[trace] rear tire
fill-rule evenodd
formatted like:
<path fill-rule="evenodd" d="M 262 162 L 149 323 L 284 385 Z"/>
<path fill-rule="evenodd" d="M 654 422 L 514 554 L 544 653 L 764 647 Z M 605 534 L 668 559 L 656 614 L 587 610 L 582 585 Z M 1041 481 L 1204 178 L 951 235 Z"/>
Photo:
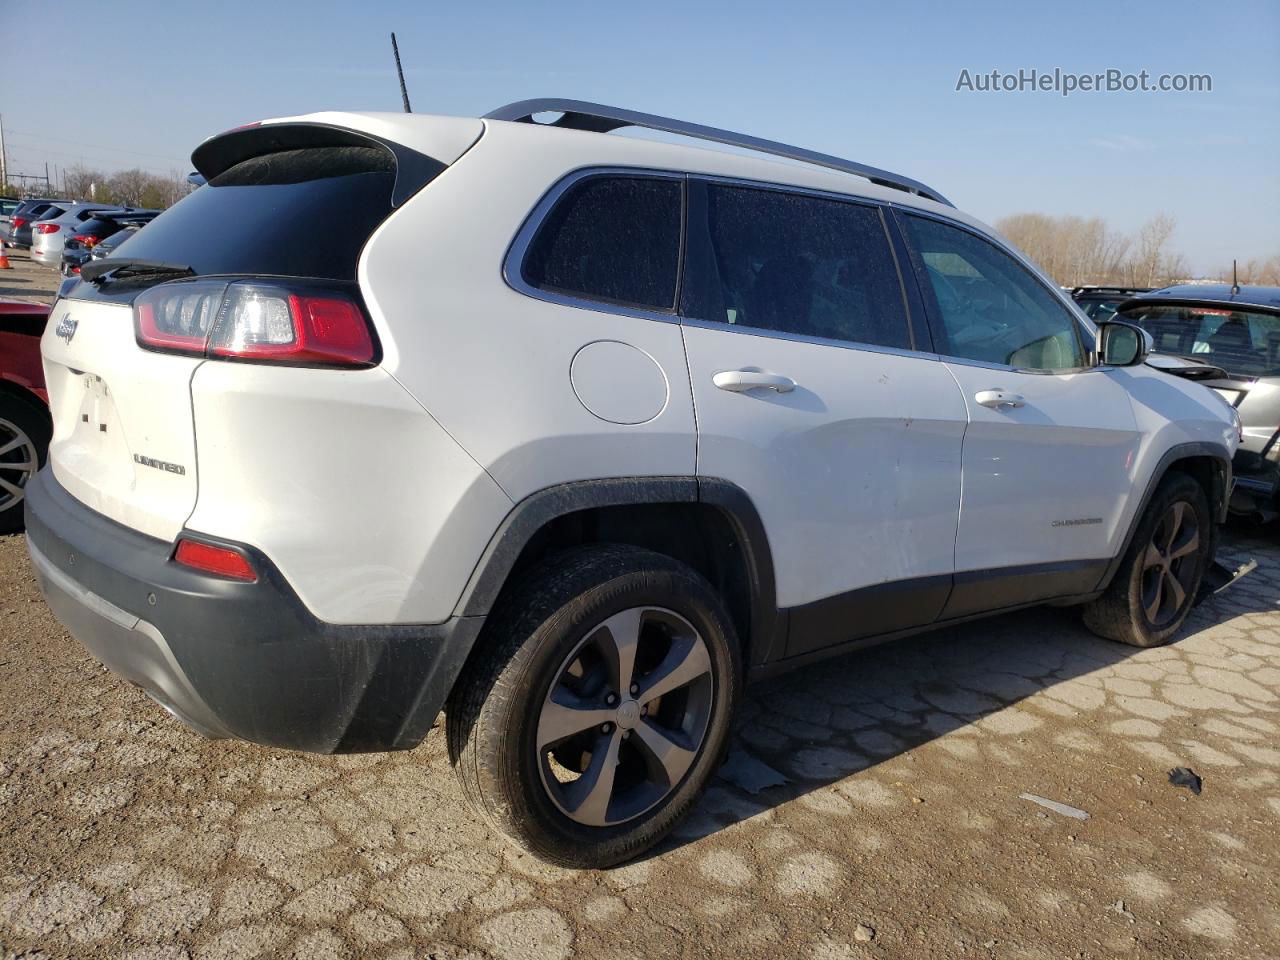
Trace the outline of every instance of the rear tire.
<path fill-rule="evenodd" d="M 1154 647 L 1170 642 L 1181 628 L 1191 608 L 1208 565 L 1213 541 L 1212 520 L 1203 487 L 1187 474 L 1172 470 L 1161 482 L 1142 516 L 1126 555 L 1104 595 L 1084 607 L 1084 624 L 1097 635 L 1138 647 Z"/>
<path fill-rule="evenodd" d="M 608 545 L 571 550 L 534 568 L 499 602 L 446 707 L 449 754 L 468 800 L 502 833 L 541 859 L 564 866 L 602 868 L 630 859 L 660 841 L 699 799 L 724 750 L 741 683 L 739 644 L 719 596 L 698 573 L 669 557 L 630 546 Z"/>
<path fill-rule="evenodd" d="M 24 529 L 24 489 L 36 470 L 45 464 L 51 433 L 50 419 L 46 410 L 22 399 L 9 395 L 0 395 L 0 534 L 16 532 Z"/>

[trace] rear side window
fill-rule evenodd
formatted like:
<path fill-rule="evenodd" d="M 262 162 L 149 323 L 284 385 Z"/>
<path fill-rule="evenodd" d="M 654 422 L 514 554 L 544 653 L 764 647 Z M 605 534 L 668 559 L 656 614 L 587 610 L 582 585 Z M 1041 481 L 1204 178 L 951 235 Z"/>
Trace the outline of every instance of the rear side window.
<path fill-rule="evenodd" d="M 379 147 L 341 146 L 287 150 L 247 159 L 229 168 L 150 222 L 146 230 L 129 239 L 128 257 L 190 266 L 198 275 L 223 274 L 272 275 L 354 281 L 360 251 L 378 224 L 391 213 L 396 164 L 390 152 Z"/>
<path fill-rule="evenodd" d="M 908 349 L 911 344 L 899 273 L 878 208 L 787 192 L 707 184 L 704 223 L 691 204 L 690 245 L 682 312 L 693 317 L 793 334 Z"/>
<path fill-rule="evenodd" d="M 682 184 L 676 179 L 600 176 L 582 180 L 570 187 L 539 226 L 521 268 L 525 282 L 534 288 L 584 298 L 660 310 L 674 310 L 680 251 Z"/>

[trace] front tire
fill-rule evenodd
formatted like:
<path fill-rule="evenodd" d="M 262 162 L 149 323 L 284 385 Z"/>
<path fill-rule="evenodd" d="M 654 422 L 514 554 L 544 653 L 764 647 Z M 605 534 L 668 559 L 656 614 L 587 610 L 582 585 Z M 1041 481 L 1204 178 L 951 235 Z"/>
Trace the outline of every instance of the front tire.
<path fill-rule="evenodd" d="M 449 753 L 468 799 L 505 835 L 545 861 L 572 867 L 604 868 L 634 857 L 662 839 L 691 808 L 703 792 L 723 752 L 741 684 L 739 644 L 719 596 L 698 573 L 671 558 L 639 548 L 609 545 L 572 550 L 535 568 L 498 604 L 446 707 Z"/>
<path fill-rule="evenodd" d="M 1127 553 L 1103 596 L 1084 607 L 1084 623 L 1097 635 L 1145 649 L 1170 642 L 1182 626 L 1192 606 L 1211 558 L 1213 524 L 1203 487 L 1186 474 L 1174 470 L 1163 479 L 1139 523 Z"/>

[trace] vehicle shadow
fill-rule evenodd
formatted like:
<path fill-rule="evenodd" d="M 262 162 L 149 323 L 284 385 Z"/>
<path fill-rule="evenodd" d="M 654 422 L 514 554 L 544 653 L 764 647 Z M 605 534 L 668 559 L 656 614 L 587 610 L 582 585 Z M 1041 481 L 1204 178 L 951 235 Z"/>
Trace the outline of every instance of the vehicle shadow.
<path fill-rule="evenodd" d="M 1036 753 L 1059 751 L 1062 757 L 1050 774 L 1043 762 L 1027 770 L 1026 779 L 1014 792 L 1044 793 L 1055 780 L 1061 795 L 1074 783 L 1088 784 L 1094 775 L 1087 761 L 1053 743 L 1045 732 L 1055 714 L 1068 718 L 1103 709 L 1109 694 L 1092 674 L 1125 661 L 1141 650 L 1098 638 L 1083 626 L 1078 609 L 1040 607 L 948 628 L 823 661 L 750 687 L 743 698 L 728 759 L 697 808 L 652 855 L 656 856 L 829 787 L 835 788 L 808 804 L 818 810 L 884 800 L 886 785 L 858 776 L 951 733 L 962 733 L 948 741 L 957 762 L 982 765 L 986 761 L 975 745 L 981 742 L 1019 749 L 1041 737 Z M 1261 568 L 1254 576 L 1194 609 L 1178 643 L 1238 615 L 1280 610 L 1280 586 Z M 1008 710 L 1024 699 L 1043 693 L 1036 709 Z M 899 790 L 912 791 L 911 783 L 897 783 Z"/>
<path fill-rule="evenodd" d="M 34 289 L 30 280 L 23 277 L 11 277 L 0 274 L 0 296 L 28 296 L 34 292 L 39 292 Z"/>

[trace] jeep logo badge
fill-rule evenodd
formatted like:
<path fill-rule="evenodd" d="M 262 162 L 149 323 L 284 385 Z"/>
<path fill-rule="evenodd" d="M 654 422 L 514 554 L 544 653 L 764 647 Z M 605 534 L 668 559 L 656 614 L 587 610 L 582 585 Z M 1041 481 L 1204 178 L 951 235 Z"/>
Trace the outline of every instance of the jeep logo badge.
<path fill-rule="evenodd" d="M 67 313 L 59 322 L 55 330 L 55 334 L 69 345 L 76 332 L 79 322 Z"/>

